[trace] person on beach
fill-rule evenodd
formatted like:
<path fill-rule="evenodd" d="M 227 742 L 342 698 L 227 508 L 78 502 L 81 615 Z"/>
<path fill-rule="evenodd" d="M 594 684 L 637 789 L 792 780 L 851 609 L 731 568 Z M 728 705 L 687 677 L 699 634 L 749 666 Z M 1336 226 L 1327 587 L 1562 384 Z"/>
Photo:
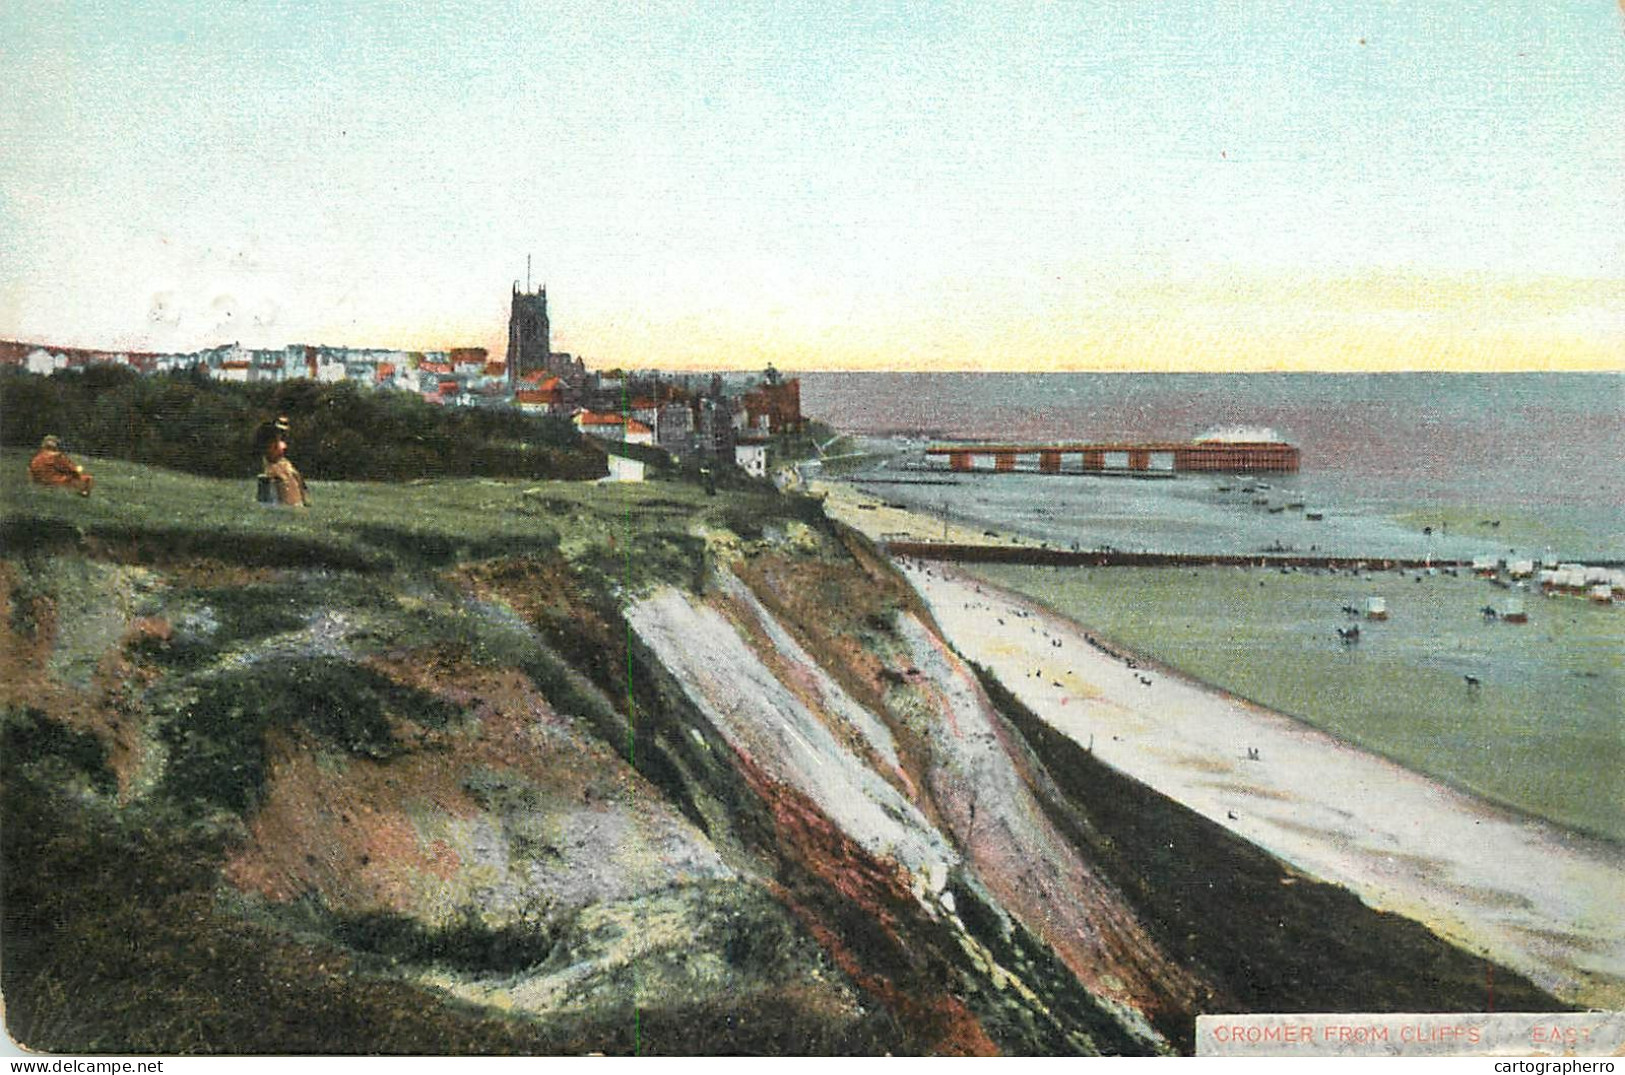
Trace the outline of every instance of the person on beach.
<path fill-rule="evenodd" d="M 94 484 L 92 476 L 80 466 L 75 464 L 60 448 L 60 442 L 56 436 L 50 435 L 43 438 L 40 449 L 29 463 L 29 480 L 38 485 L 61 487 L 73 487 L 80 497 L 89 497 Z"/>
<path fill-rule="evenodd" d="M 309 503 L 308 491 L 303 477 L 287 457 L 289 422 L 285 416 L 280 416 L 272 425 L 263 428 L 255 439 L 260 442 L 264 467 L 261 477 L 269 481 L 276 504 L 289 507 L 307 507 Z"/>

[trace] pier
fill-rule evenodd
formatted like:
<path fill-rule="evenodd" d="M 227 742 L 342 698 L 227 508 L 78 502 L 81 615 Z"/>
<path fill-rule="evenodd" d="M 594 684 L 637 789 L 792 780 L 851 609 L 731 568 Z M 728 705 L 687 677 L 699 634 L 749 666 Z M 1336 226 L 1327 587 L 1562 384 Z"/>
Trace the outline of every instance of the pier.
<path fill-rule="evenodd" d="M 946 460 L 948 469 L 957 472 L 1032 472 L 1052 474 L 1170 474 L 1186 472 L 1294 473 L 1299 470 L 1299 449 L 1281 441 L 1200 440 L 1196 442 L 1011 444 L 972 444 L 936 445 L 926 448 L 927 461 Z"/>

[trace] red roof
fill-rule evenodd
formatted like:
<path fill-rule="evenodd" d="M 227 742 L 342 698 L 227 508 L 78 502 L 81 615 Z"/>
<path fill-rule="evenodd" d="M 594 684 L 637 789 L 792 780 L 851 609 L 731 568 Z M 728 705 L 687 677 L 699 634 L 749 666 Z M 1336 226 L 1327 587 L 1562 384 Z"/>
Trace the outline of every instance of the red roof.
<path fill-rule="evenodd" d="M 629 434 L 652 434 L 653 430 L 646 424 L 636 419 L 627 419 L 626 424 L 626 429 Z"/>
<path fill-rule="evenodd" d="M 540 390 L 520 389 L 515 392 L 515 401 L 522 404 L 551 404 L 557 402 L 557 394 Z"/>
<path fill-rule="evenodd" d="M 612 414 L 603 414 L 586 411 L 582 411 L 576 417 L 578 422 L 583 425 L 604 426 L 616 426 L 623 425 L 625 421 L 621 416 Z"/>
<path fill-rule="evenodd" d="M 436 374 L 450 374 L 454 372 L 451 365 L 447 363 L 441 363 L 423 362 L 419 368 L 421 372 Z"/>

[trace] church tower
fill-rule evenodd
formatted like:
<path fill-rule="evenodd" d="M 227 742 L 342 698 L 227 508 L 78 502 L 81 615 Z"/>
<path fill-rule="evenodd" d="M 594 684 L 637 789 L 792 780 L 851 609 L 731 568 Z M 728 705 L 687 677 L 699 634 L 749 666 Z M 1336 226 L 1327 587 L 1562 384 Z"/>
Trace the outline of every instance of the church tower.
<path fill-rule="evenodd" d="M 550 329 L 545 285 L 534 294 L 522 291 L 516 281 L 513 288 L 506 359 L 507 374 L 510 391 L 515 389 L 525 375 L 539 369 L 548 369 L 550 365 Z"/>

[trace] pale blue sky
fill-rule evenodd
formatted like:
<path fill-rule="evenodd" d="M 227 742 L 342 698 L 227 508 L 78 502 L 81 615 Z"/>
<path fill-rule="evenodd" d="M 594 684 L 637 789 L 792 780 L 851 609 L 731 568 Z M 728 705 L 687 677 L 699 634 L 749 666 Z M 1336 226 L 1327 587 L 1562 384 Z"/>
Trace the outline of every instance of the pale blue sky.
<path fill-rule="evenodd" d="M 1382 365 L 1347 342 L 1328 350 L 1316 338 L 1359 330 L 1374 349 L 1441 332 L 1489 366 L 1515 364 L 1519 346 L 1625 358 L 1625 15 L 1605 0 L 1385 3 L 830 4 L 202 3 L 12 1 L 0 9 L 0 337 L 163 349 L 215 343 L 490 344 L 500 351 L 509 286 L 530 254 L 550 289 L 557 342 L 599 363 L 967 366 L 1178 365 L 1195 332 L 1262 339 L 1264 361 L 1303 351 Z M 1223 365 L 1228 343 L 1187 359 Z M 1343 297 L 1323 304 L 1312 282 L 1325 280 Z M 1282 308 L 1274 280 L 1298 297 Z"/>

